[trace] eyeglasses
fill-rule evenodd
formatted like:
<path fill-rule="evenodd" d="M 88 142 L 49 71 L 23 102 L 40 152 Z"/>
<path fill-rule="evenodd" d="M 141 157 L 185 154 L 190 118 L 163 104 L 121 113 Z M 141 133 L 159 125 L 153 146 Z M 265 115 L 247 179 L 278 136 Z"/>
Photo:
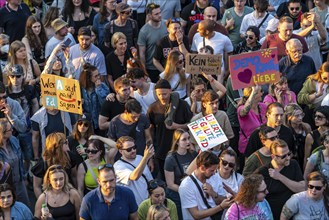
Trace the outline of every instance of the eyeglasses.
<path fill-rule="evenodd" d="M 87 154 L 92 153 L 90 154 L 94 154 L 98 153 L 98 150 L 92 150 L 86 149 L 85 152 Z"/>
<path fill-rule="evenodd" d="M 258 193 L 261 193 L 266 194 L 267 190 L 267 188 L 263 189 L 265 190 L 258 191 Z"/>
<path fill-rule="evenodd" d="M 0 100 L 4 100 L 7 99 L 8 95 L 7 97 L 7 93 L 6 95 L 0 97 Z"/>
<path fill-rule="evenodd" d="M 17 78 L 18 79 L 22 77 L 22 75 L 9 75 L 9 77 L 13 79 L 13 78 Z"/>
<path fill-rule="evenodd" d="M 277 157 L 281 159 L 285 159 L 288 155 L 289 158 L 292 154 L 293 153 L 289 152 L 286 154 L 281 156 L 277 155 L 274 155 Z"/>
<path fill-rule="evenodd" d="M 221 159 L 222 164 L 224 167 L 228 165 L 230 168 L 234 168 L 235 166 L 235 164 L 227 161 L 223 159 Z"/>
<path fill-rule="evenodd" d="M 149 182 L 148 185 L 148 190 L 152 190 L 150 191 L 154 190 L 159 187 L 166 188 L 167 186 L 165 182 L 161 180 L 153 180 Z"/>
<path fill-rule="evenodd" d="M 79 126 L 83 125 L 85 127 L 89 127 L 89 123 L 81 121 L 79 122 L 78 123 Z"/>
<path fill-rule="evenodd" d="M 56 170 L 63 170 L 63 167 L 60 165 L 54 165 L 50 167 L 49 166 L 49 170 L 50 172 Z"/>
<path fill-rule="evenodd" d="M 104 169 L 104 168 L 113 169 L 114 169 L 113 165 L 111 164 L 105 164 L 103 165 L 102 165 L 98 167 L 98 171 L 100 171 Z"/>
<path fill-rule="evenodd" d="M 278 136 L 275 136 L 267 138 L 267 140 L 274 141 L 278 139 Z"/>
<path fill-rule="evenodd" d="M 324 116 L 319 115 L 315 115 L 314 118 L 315 119 L 321 120 L 325 118 Z"/>
<path fill-rule="evenodd" d="M 179 64 L 181 64 L 185 62 L 185 60 L 180 60 L 176 63 Z"/>
<path fill-rule="evenodd" d="M 122 150 L 126 150 L 124 151 L 131 152 L 132 150 L 136 150 L 137 149 L 136 145 L 133 146 L 125 149 L 120 149 Z"/>
<path fill-rule="evenodd" d="M 310 189 L 314 189 L 314 188 L 319 191 L 320 190 L 324 187 L 322 186 L 316 186 L 309 184 L 308 185 L 309 190 Z"/>
<path fill-rule="evenodd" d="M 133 10 L 128 10 L 130 11 L 125 11 L 119 12 L 122 14 L 130 15 L 132 11 Z"/>
<path fill-rule="evenodd" d="M 181 22 L 180 18 L 171 18 L 167 20 L 167 26 L 168 28 L 170 24 L 176 23 L 180 24 L 180 20 Z"/>
<path fill-rule="evenodd" d="M 254 36 L 248 35 L 246 35 L 245 38 L 248 39 L 253 40 L 254 38 Z"/>
<path fill-rule="evenodd" d="M 300 7 L 290 7 L 290 10 L 293 11 L 299 11 L 300 9 Z"/>

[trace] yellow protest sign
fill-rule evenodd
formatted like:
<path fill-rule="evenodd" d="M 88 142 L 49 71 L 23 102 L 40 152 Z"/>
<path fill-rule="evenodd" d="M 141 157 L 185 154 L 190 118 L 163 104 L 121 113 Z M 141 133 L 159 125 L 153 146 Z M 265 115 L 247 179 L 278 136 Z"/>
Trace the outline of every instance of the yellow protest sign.
<path fill-rule="evenodd" d="M 66 77 L 61 77 L 56 75 L 48 74 L 41 74 L 40 80 L 41 92 L 41 102 L 43 106 L 47 108 L 51 108 L 82 115 L 82 106 L 80 86 L 78 80 L 65 78 Z"/>

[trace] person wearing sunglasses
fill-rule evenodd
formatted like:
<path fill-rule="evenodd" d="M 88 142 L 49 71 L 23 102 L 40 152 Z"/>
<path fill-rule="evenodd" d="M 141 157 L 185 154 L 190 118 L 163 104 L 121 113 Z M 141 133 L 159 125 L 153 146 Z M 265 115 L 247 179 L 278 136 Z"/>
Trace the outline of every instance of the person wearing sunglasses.
<path fill-rule="evenodd" d="M 305 115 L 302 108 L 297 104 L 293 103 L 291 103 L 286 106 L 284 110 L 283 124 L 287 127 L 291 129 L 295 141 L 295 147 L 297 151 L 296 157 L 298 162 L 300 166 L 302 169 L 305 165 L 304 166 L 305 148 L 306 136 L 312 131 L 311 126 L 307 123 L 302 121 Z"/>
<path fill-rule="evenodd" d="M 13 128 L 11 124 L 7 118 L 1 118 L 0 121 L 0 161 L 4 162 L 9 164 L 12 170 L 12 184 L 15 190 L 17 196 L 17 200 L 23 203 L 29 207 L 30 203 L 25 182 L 25 174 L 26 172 L 24 168 L 23 156 L 19 141 L 13 134 Z"/>
<path fill-rule="evenodd" d="M 47 136 L 46 141 L 46 145 L 43 151 L 42 158 L 30 169 L 33 174 L 33 183 L 35 196 L 38 198 L 42 193 L 42 181 L 45 175 L 47 168 L 55 164 L 62 166 L 65 171 L 69 176 L 68 181 L 72 184 L 73 182 L 76 187 L 76 158 L 73 154 L 69 149 L 68 141 L 63 133 L 56 132 L 58 133 L 52 133 Z"/>
<path fill-rule="evenodd" d="M 311 75 L 307 77 L 307 79 L 303 85 L 303 86 L 297 97 L 298 103 L 308 105 L 309 109 L 310 109 L 310 113 L 312 113 L 316 107 L 320 106 L 322 101 L 324 98 L 329 92 L 329 62 L 327 61 L 322 64 L 320 68 L 316 73 Z"/>
<path fill-rule="evenodd" d="M 237 45 L 234 51 L 234 54 L 238 54 L 245 53 L 258 50 L 261 48 L 261 44 L 259 43 L 260 35 L 259 28 L 255 26 L 249 26 L 247 29 L 245 36 L 245 39 Z"/>
<path fill-rule="evenodd" d="M 149 181 L 148 186 L 149 198 L 143 201 L 139 206 L 138 211 L 138 215 L 139 219 L 144 220 L 142 219 L 147 219 L 148 214 L 148 210 L 150 210 L 150 207 L 160 205 L 165 207 L 169 213 L 170 219 L 175 220 L 181 219 L 182 218 L 178 218 L 178 213 L 177 215 L 178 210 L 174 202 L 168 198 L 167 199 L 166 193 L 167 187 L 166 189 L 166 184 L 163 180 L 156 179 L 154 180 Z"/>
<path fill-rule="evenodd" d="M 320 139 L 321 141 L 321 145 L 313 151 L 311 156 L 309 158 L 305 167 L 304 176 L 305 180 L 309 174 L 313 171 L 317 171 L 321 173 L 325 177 L 328 182 L 329 178 L 329 164 L 324 161 L 327 161 L 329 157 L 329 129 L 322 134 Z"/>
<path fill-rule="evenodd" d="M 274 141 L 271 145 L 271 155 L 272 159 L 269 164 L 265 165 L 258 169 L 258 173 L 262 175 L 264 178 L 265 183 L 267 187 L 267 193 L 266 198 L 271 208 L 273 215 L 274 219 L 280 219 L 280 214 L 284 205 L 289 198 L 295 193 L 301 192 L 305 190 L 305 182 L 301 170 L 297 161 L 291 158 L 292 154 L 286 142 L 280 139 Z"/>
<path fill-rule="evenodd" d="M 85 152 L 88 156 L 88 158 L 79 165 L 77 173 L 77 178 L 78 190 L 81 197 L 81 198 L 89 192 L 94 189 L 97 188 L 98 184 L 97 180 L 98 176 L 98 173 L 97 168 L 100 166 L 105 164 L 105 152 L 104 143 L 99 140 L 95 139 L 93 140 L 89 140 L 86 145 L 87 145 Z"/>
<path fill-rule="evenodd" d="M 301 15 L 304 13 L 309 11 L 306 5 L 300 0 L 290 0 L 279 4 L 281 5 L 277 8 L 276 13 L 277 17 L 280 18 L 284 16 L 289 16 L 293 21 L 293 29 L 296 30 L 300 28 L 301 22 Z"/>
<path fill-rule="evenodd" d="M 313 151 L 321 145 L 321 137 L 323 133 L 329 130 L 329 106 L 321 106 L 315 109 L 314 118 L 315 125 L 317 128 L 313 130 L 309 133 L 307 134 L 305 142 L 305 147 L 304 166 L 305 166 L 309 157 Z"/>
<path fill-rule="evenodd" d="M 329 192 L 328 184 L 325 177 L 319 172 L 316 171 L 309 174 L 306 179 L 307 185 L 307 190 L 293 195 L 285 204 L 282 210 L 280 220 L 287 220 L 291 219 L 295 220 L 300 219 L 329 219 L 328 190 Z"/>
<path fill-rule="evenodd" d="M 127 187 L 132 190 L 135 196 L 138 205 L 148 197 L 147 185 L 148 181 L 152 180 L 153 178 L 149 168 L 147 165 L 149 161 L 154 155 L 154 147 L 152 144 L 145 147 L 144 154 L 143 156 L 137 154 L 137 147 L 135 141 L 132 137 L 126 136 L 122 136 L 117 140 L 117 144 L 116 146 L 122 157 L 114 163 L 114 167 L 117 175 L 117 182 L 122 185 Z"/>
<path fill-rule="evenodd" d="M 265 125 L 261 125 L 259 129 L 259 136 L 262 143 L 263 147 L 256 151 L 251 155 L 248 157 L 245 163 L 243 170 L 243 176 L 247 176 L 262 166 L 266 165 L 270 163 L 272 159 L 271 156 L 270 147 L 273 141 L 277 139 L 278 139 L 278 135 L 277 131 L 273 128 Z"/>
<path fill-rule="evenodd" d="M 238 192 L 233 200 L 234 202 L 228 210 L 225 215 L 224 220 L 239 219 L 243 220 L 244 219 L 261 219 L 274 220 L 271 210 L 269 204 L 265 198 L 268 194 L 267 185 L 264 180 L 263 176 L 256 174 L 251 174 L 244 179 Z"/>
<path fill-rule="evenodd" d="M 123 219 L 138 220 L 138 216 L 137 212 L 138 208 L 134 194 L 128 187 L 120 186 L 116 181 L 116 176 L 114 167 L 110 164 L 105 164 L 98 167 L 98 179 L 99 187 L 93 190 L 83 197 L 80 212 L 80 220 L 102 219 L 106 218 L 111 219 Z"/>
<path fill-rule="evenodd" d="M 79 212 L 81 203 L 81 199 L 78 192 L 69 182 L 69 178 L 62 165 L 54 164 L 48 168 L 43 179 L 43 192 L 38 198 L 36 203 L 35 208 L 34 216 L 38 219 L 49 219 L 47 218 L 56 219 L 62 219 L 79 220 Z M 45 204 L 49 212 L 46 214 L 41 212 L 43 208 Z"/>

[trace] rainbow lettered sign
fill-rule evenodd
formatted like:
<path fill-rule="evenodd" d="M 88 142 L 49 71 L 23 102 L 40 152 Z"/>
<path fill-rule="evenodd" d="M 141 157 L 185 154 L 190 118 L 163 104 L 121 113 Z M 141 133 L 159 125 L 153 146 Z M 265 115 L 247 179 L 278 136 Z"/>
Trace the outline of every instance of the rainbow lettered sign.
<path fill-rule="evenodd" d="M 255 84 L 261 85 L 273 83 L 279 81 L 280 77 L 277 54 L 277 48 L 270 48 L 232 56 L 229 57 L 229 67 L 232 80 L 232 85 L 234 90 L 249 87 L 257 85 Z"/>
<path fill-rule="evenodd" d="M 201 150 L 204 151 L 212 148 L 228 140 L 222 129 L 218 123 L 216 119 L 213 114 L 210 114 L 188 124 L 188 127 L 196 141 Z"/>

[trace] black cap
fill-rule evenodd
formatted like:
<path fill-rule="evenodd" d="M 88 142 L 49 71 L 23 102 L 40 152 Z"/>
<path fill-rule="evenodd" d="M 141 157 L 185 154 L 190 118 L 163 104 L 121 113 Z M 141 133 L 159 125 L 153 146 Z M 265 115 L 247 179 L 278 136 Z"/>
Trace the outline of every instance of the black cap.
<path fill-rule="evenodd" d="M 156 83 L 155 88 L 156 89 L 171 89 L 171 85 L 170 84 L 167 80 L 163 79 L 161 79 Z"/>
<path fill-rule="evenodd" d="M 16 75 L 14 76 L 24 75 L 23 67 L 21 65 L 17 64 L 14 65 L 10 67 L 9 68 L 8 75 Z"/>

